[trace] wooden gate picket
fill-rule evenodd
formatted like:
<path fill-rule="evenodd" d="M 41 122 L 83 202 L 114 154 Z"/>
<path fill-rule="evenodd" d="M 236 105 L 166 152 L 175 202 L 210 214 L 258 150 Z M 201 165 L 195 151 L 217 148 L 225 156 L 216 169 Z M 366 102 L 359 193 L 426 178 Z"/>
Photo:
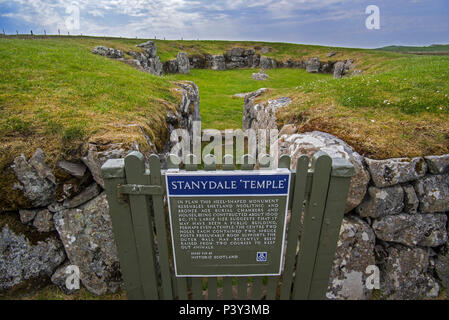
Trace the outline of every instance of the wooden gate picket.
<path fill-rule="evenodd" d="M 289 169 L 291 174 L 289 203 L 286 204 L 290 213 L 290 219 L 287 226 L 283 264 L 283 271 L 280 276 L 174 277 L 168 214 L 165 209 L 165 170 L 161 170 L 160 158 L 156 155 L 151 155 L 148 160 L 150 170 L 145 170 L 145 157 L 138 152 L 132 152 L 124 159 L 109 160 L 102 166 L 102 171 L 119 259 L 128 299 L 189 299 L 199 300 L 206 297 L 210 300 L 221 298 L 225 300 L 236 299 L 324 299 L 336 248 L 351 178 L 354 173 L 354 167 L 345 159 L 331 159 L 327 154 L 320 152 L 314 155 L 310 169 L 308 156 L 300 156 L 297 161 L 296 171 L 290 170 L 291 158 L 283 155 L 279 160 L 279 168 Z M 217 171 L 216 158 L 212 155 L 207 155 L 204 159 L 204 171 Z M 231 155 L 224 155 L 222 171 L 238 170 Z M 244 155 L 240 170 L 254 170 L 251 156 Z M 189 155 L 184 171 L 197 171 L 198 167 L 194 163 L 194 155 Z M 180 170 L 171 155 L 167 162 L 167 170 Z M 260 162 L 261 171 L 270 165 L 270 158 L 266 156 Z"/>

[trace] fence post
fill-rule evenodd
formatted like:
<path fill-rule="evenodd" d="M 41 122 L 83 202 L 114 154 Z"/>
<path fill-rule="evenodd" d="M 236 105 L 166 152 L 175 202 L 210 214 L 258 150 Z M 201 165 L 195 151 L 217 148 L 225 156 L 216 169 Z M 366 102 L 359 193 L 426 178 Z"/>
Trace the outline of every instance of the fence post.
<path fill-rule="evenodd" d="M 144 298 L 143 293 L 139 269 L 139 264 L 136 247 L 136 243 L 134 235 L 129 204 L 122 199 L 118 193 L 118 186 L 122 185 L 126 183 L 125 176 L 124 163 L 124 159 L 109 160 L 102 166 L 102 176 L 104 180 L 106 193 L 108 201 L 110 214 L 112 222 L 115 241 L 117 248 L 121 271 L 125 284 L 127 297 L 132 300 Z"/>

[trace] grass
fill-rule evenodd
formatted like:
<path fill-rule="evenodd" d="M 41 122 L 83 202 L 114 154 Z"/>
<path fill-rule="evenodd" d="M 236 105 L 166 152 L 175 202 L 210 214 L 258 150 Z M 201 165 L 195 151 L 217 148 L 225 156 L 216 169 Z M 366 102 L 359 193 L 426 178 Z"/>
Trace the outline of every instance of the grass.
<path fill-rule="evenodd" d="M 77 291 L 70 295 L 65 294 L 65 293 L 55 285 L 51 284 L 46 286 L 39 290 L 35 290 L 31 293 L 22 292 L 18 292 L 13 295 L 4 296 L 0 296 L 0 300 L 53 300 L 51 301 L 58 300 L 110 300 L 127 300 L 126 293 L 122 291 L 115 293 L 109 293 L 105 295 L 98 296 L 89 292 L 86 288 L 82 287 Z"/>
<path fill-rule="evenodd" d="M 405 52 L 403 53 L 412 52 L 437 52 L 435 53 L 442 52 L 449 52 L 449 44 L 443 45 L 445 44 L 440 44 L 442 45 L 436 45 L 420 47 L 416 46 L 390 46 L 377 49 L 380 50 L 394 52 Z"/>
<path fill-rule="evenodd" d="M 303 70 L 287 69 L 267 70 L 271 80 L 260 82 L 251 79 L 252 69 L 223 71 L 201 70 L 192 70 L 190 75 L 171 75 L 166 78 L 173 80 L 185 79 L 194 81 L 200 87 L 203 128 L 212 128 L 221 130 L 229 128 L 241 128 L 243 98 L 233 98 L 233 94 L 253 91 L 263 87 L 270 88 L 270 92 L 258 100 L 287 96 L 293 99 L 293 103 L 279 112 L 278 116 L 281 124 L 296 123 L 301 132 L 316 130 L 329 132 L 345 140 L 363 155 L 379 159 L 397 157 L 409 157 L 449 153 L 449 74 L 449 57 L 440 56 L 426 56 L 409 55 L 405 56 L 384 57 L 382 62 L 377 56 L 371 57 L 371 61 L 381 64 L 381 68 L 370 68 L 361 76 L 334 80 L 331 75 L 309 74 Z"/>
<path fill-rule="evenodd" d="M 362 154 L 375 158 L 408 157 L 449 153 L 449 72 L 449 58 L 432 56 L 407 56 L 386 62 L 384 66 L 388 71 L 373 73 L 367 73 L 361 76 L 338 80 L 334 79 L 309 83 L 289 92 L 295 101 L 293 106 L 281 112 L 280 118 L 283 123 L 296 122 L 302 131 L 319 130 L 335 134 L 352 145 Z"/>
<path fill-rule="evenodd" d="M 287 90 L 295 87 L 302 83 L 308 83 L 331 78 L 331 75 L 315 74 L 309 74 L 305 70 L 295 69 L 277 69 L 265 71 L 271 78 L 266 81 L 256 81 L 252 79 L 251 75 L 258 71 L 253 69 L 230 70 L 224 71 L 201 70 L 195 69 L 188 75 L 178 75 L 180 74 L 166 76 L 167 79 L 174 80 L 190 80 L 195 82 L 199 86 L 201 101 L 201 105 L 202 127 L 221 130 L 228 129 L 237 129 L 242 127 L 243 105 L 243 99 L 232 97 L 238 93 L 244 93 L 254 91 L 264 87 L 276 90 Z"/>
<path fill-rule="evenodd" d="M 136 123 L 142 127 L 155 145 L 160 148 L 166 135 L 165 117 L 167 109 L 175 107 L 179 102 L 179 95 L 171 89 L 175 86 L 165 79 L 141 72 L 123 63 L 92 54 L 85 44 L 67 39 L 24 40 L 13 38 L 0 38 L 0 173 L 3 178 L 0 182 L 0 210 L 13 210 L 19 205 L 27 206 L 25 199 L 21 198 L 20 193 L 12 188 L 15 179 L 9 166 L 15 157 L 23 153 L 29 158 L 37 148 L 41 148 L 46 152 L 49 165 L 53 166 L 61 157 L 74 157 L 81 152 L 84 141 L 121 142 L 129 144 L 136 140 L 143 151 L 150 149 L 139 128 L 123 126 Z"/>
<path fill-rule="evenodd" d="M 139 124 L 146 132 L 155 145 L 160 148 L 166 135 L 165 116 L 167 109 L 175 107 L 180 96 L 172 90 L 175 80 L 192 80 L 199 86 L 201 94 L 201 110 L 204 128 L 241 128 L 243 99 L 232 97 L 237 93 L 243 93 L 266 87 L 271 89 L 258 101 L 283 96 L 292 97 L 293 103 L 278 113 L 279 124 L 296 123 L 301 131 L 319 130 L 328 132 L 342 138 L 364 155 L 375 158 L 384 158 L 449 153 L 448 106 L 449 57 L 406 55 L 394 52 L 266 42 L 198 41 L 169 41 L 155 40 L 162 61 L 174 58 L 178 52 L 220 54 L 234 47 L 254 48 L 260 53 L 263 46 L 270 49 L 266 55 L 281 61 L 289 59 L 302 60 L 318 55 L 322 61 L 353 59 L 357 69 L 364 71 L 362 76 L 336 80 L 329 75 L 308 74 L 303 70 L 281 69 L 269 70 L 270 80 L 263 82 L 252 80 L 251 74 L 258 71 L 249 69 L 224 71 L 192 70 L 190 75 L 171 75 L 157 77 L 139 71 L 124 63 L 95 55 L 90 52 L 97 44 L 127 51 L 139 49 L 134 46 L 147 40 L 143 39 L 84 37 L 59 37 L 33 38 L 24 36 L 0 38 L 0 145 L 0 173 L 4 177 L 0 182 L 0 210 L 14 210 L 19 206 L 27 206 L 27 202 L 18 191 L 11 188 L 15 178 L 9 166 L 14 157 L 23 153 L 29 158 L 37 147 L 45 149 L 51 167 L 61 158 L 76 157 L 85 150 L 85 142 L 138 142 L 144 152 L 148 147 L 137 127 L 124 127 L 128 124 Z M 331 50 L 337 54 L 331 58 L 326 57 Z"/>

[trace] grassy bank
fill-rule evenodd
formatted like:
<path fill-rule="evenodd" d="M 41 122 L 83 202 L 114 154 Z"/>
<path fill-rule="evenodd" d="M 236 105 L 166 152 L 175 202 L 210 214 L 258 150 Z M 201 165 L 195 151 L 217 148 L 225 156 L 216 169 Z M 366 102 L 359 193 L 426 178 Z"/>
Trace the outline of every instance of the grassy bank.
<path fill-rule="evenodd" d="M 46 152 L 49 165 L 52 166 L 61 158 L 77 157 L 86 141 L 131 143 L 136 140 L 144 151 L 149 147 L 141 132 L 139 127 L 126 125 L 137 124 L 143 128 L 156 146 L 161 146 L 166 133 L 165 117 L 167 109 L 174 107 L 179 103 L 179 96 L 171 89 L 175 86 L 165 79 L 141 72 L 123 63 L 92 54 L 85 45 L 81 45 L 76 41 L 62 39 L 28 40 L 1 38 L 0 43 L 0 120 L 0 168 L 1 212 L 5 200 L 11 204 L 25 204 L 20 192 L 12 188 L 15 178 L 9 167 L 15 157 L 22 153 L 29 157 L 40 147 Z"/>

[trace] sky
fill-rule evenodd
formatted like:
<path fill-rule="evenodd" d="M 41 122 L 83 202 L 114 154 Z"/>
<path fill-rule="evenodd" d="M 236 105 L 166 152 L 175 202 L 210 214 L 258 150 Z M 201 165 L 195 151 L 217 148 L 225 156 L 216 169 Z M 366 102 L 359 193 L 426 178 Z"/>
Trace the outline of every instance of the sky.
<path fill-rule="evenodd" d="M 7 34 L 24 33 L 29 34 L 32 29 L 35 34 L 58 34 L 58 30 L 63 34 L 79 35 L 106 36 L 170 39 L 231 40 L 246 40 L 311 44 L 347 47 L 374 48 L 392 45 L 414 45 L 449 44 L 449 0 L 265 0 L 94 0 L 0 0 L 0 32 L 4 29 Z M 370 15 L 366 13 L 366 9 L 370 4 L 379 7 L 380 29 L 368 29 L 365 22 Z"/>

